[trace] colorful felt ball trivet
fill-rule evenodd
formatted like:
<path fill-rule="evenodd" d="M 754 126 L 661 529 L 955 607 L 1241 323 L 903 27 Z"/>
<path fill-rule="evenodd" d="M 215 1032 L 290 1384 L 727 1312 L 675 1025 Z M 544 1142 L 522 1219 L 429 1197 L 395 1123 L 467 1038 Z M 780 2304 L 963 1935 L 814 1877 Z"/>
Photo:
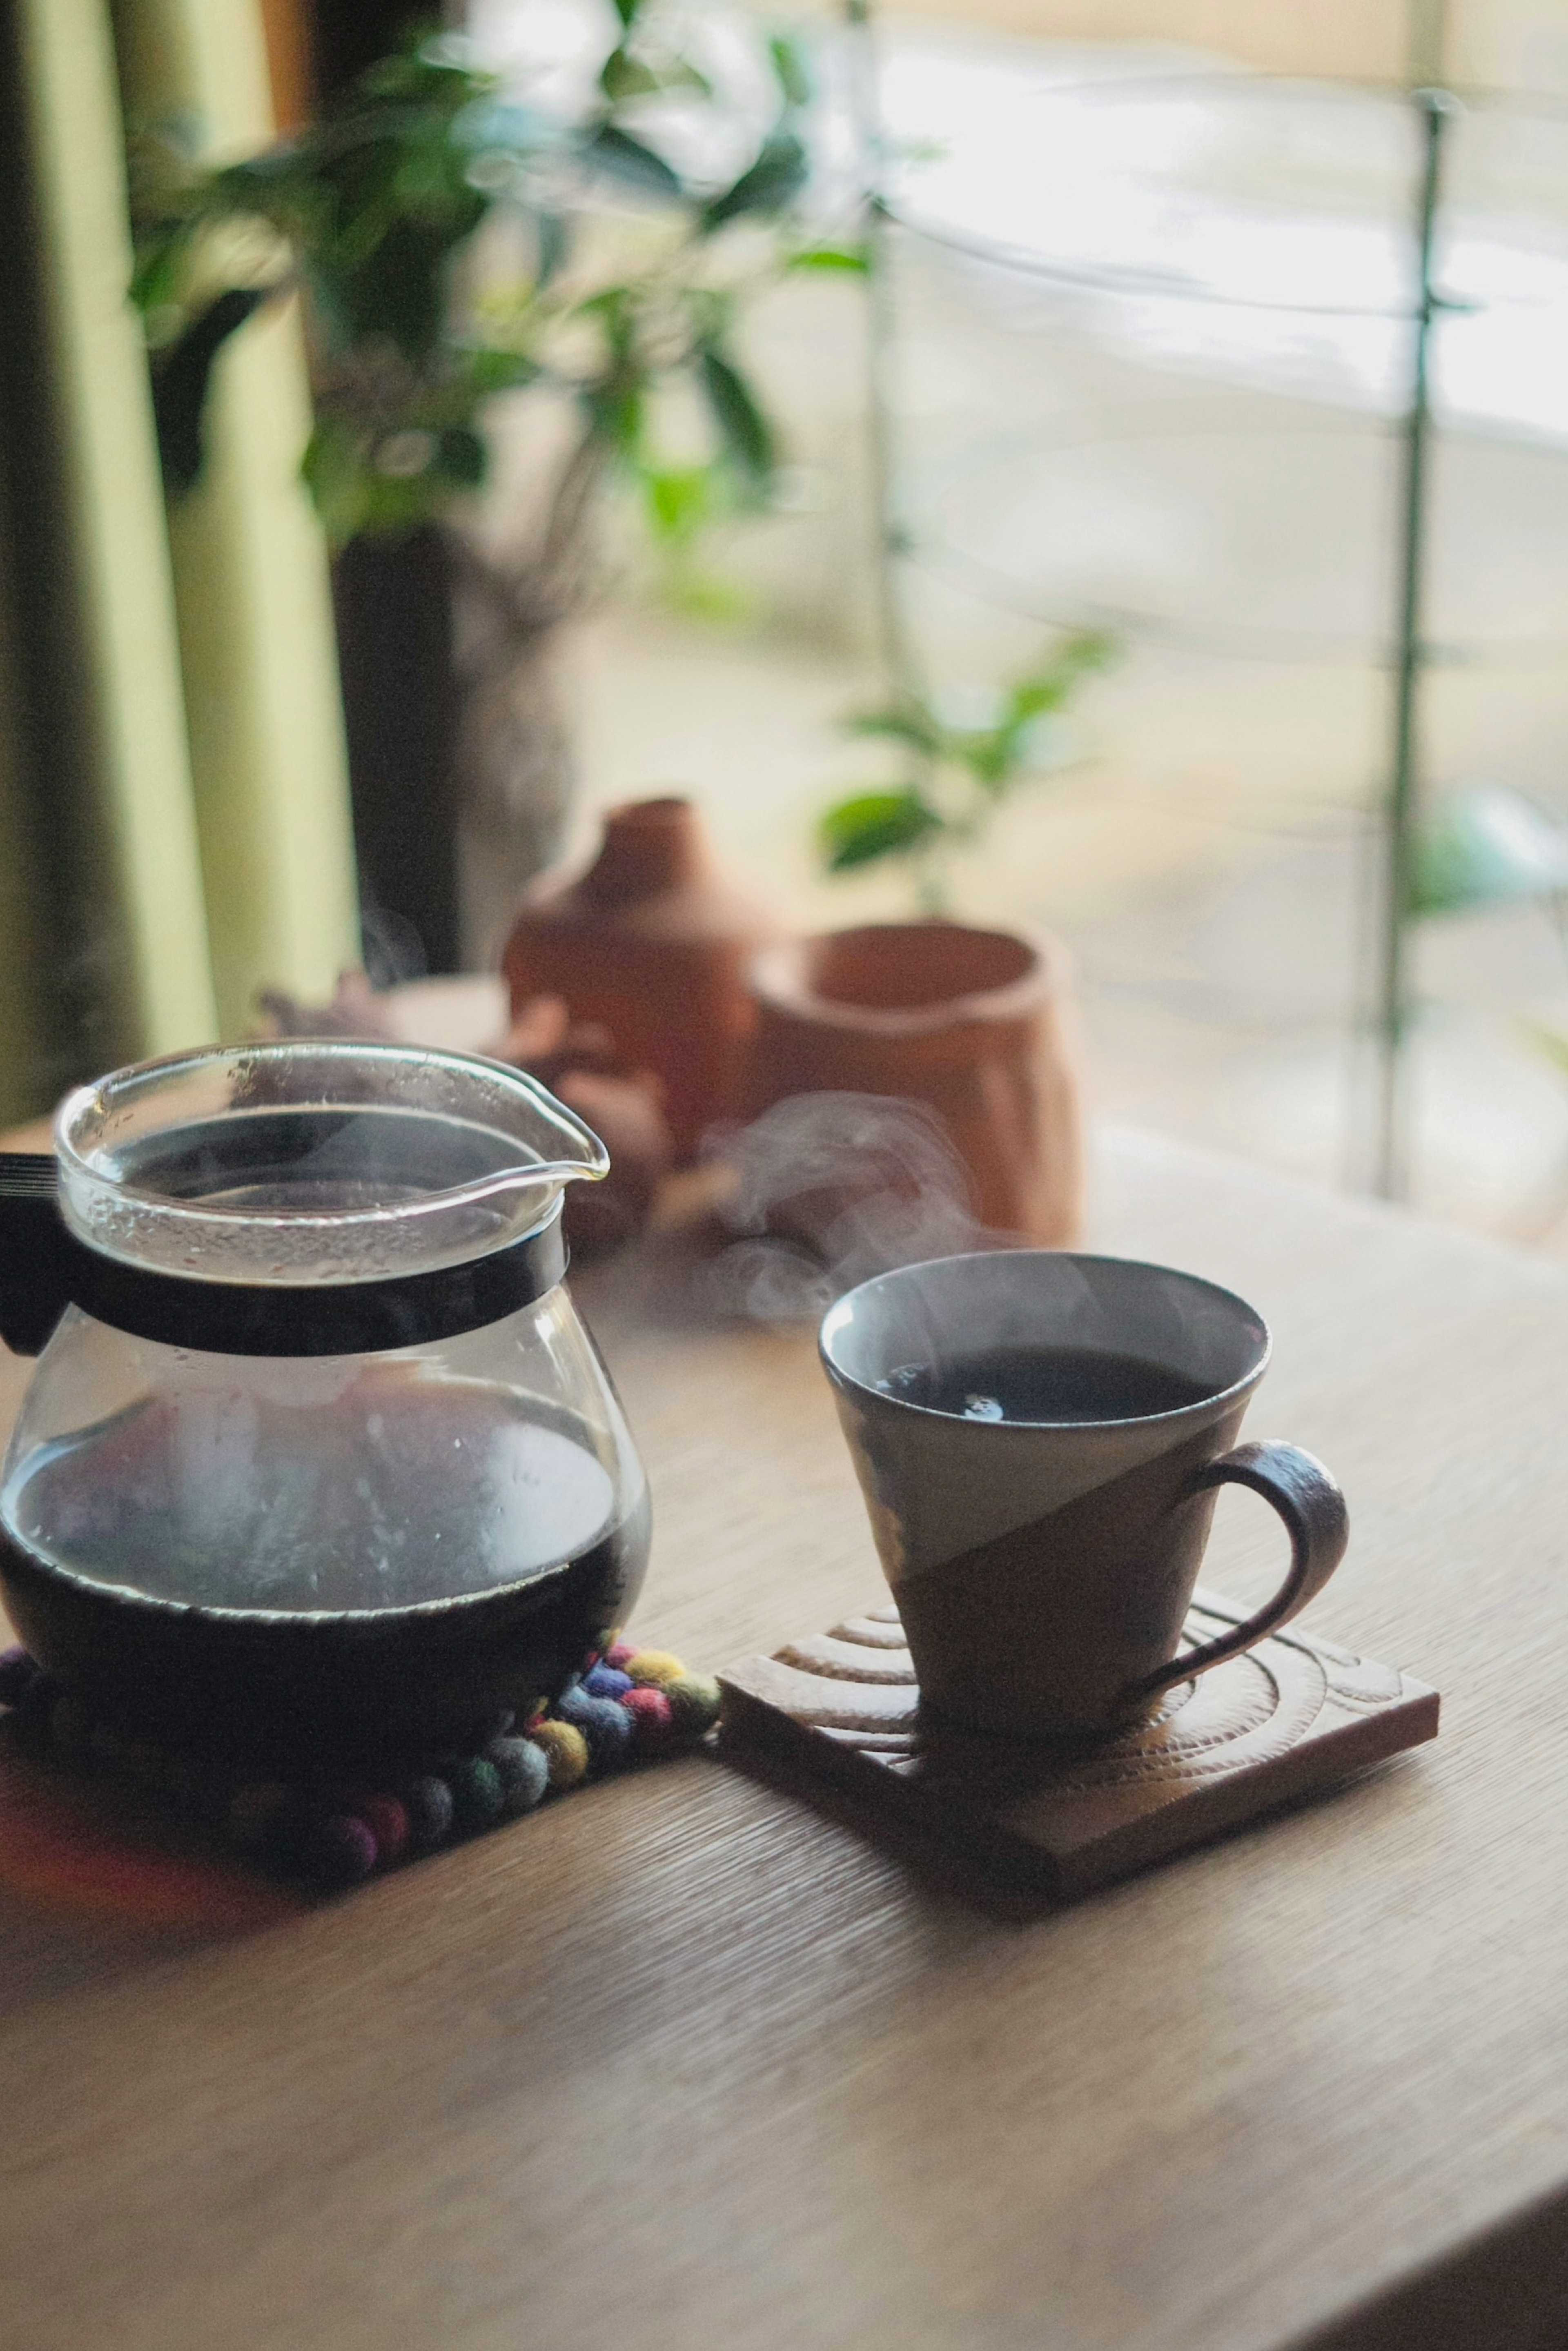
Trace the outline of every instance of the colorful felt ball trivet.
<path fill-rule="evenodd" d="M 29 1751 L 76 1770 L 102 1771 L 136 1782 L 215 1833 L 231 1850 L 330 1891 L 533 1811 L 545 1798 L 629 1766 L 695 1747 L 718 1719 L 719 1686 L 664 1651 L 638 1651 L 618 1643 L 519 1731 L 508 1717 L 477 1751 L 411 1760 L 406 1774 L 382 1774 L 363 1783 L 242 1780 L 191 1755 L 120 1738 L 17 1647 L 0 1653 L 0 1706 L 14 1739 Z"/>

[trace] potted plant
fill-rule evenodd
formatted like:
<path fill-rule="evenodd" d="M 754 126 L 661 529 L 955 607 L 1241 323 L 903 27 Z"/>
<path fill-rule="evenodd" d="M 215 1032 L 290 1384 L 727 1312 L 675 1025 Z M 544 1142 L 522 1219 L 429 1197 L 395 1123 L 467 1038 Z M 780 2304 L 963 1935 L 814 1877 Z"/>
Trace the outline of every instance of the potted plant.
<path fill-rule="evenodd" d="M 1113 648 L 1103 633 L 1072 633 L 1034 668 L 1008 684 L 983 716 L 956 722 L 913 690 L 850 722 L 851 731 L 895 744 L 908 763 L 900 780 L 841 799 L 820 820 L 820 845 L 828 871 L 841 873 L 896 861 L 912 872 L 921 919 L 832 932 L 767 950 L 752 969 L 757 1026 L 751 1062 L 751 1106 L 758 1112 L 792 1096 L 817 1093 L 887 1096 L 919 1103 L 937 1120 L 967 1174 L 972 1209 L 986 1229 L 1056 1246 L 1076 1238 L 1082 1209 L 1082 1140 L 1071 1012 L 1062 952 L 1045 939 L 950 919 L 950 868 L 956 853 L 979 841 L 1001 807 L 1030 777 L 1063 763 L 1059 725 L 1082 681 L 1105 665 Z"/>
<path fill-rule="evenodd" d="M 800 122 L 810 93 L 799 51 L 780 37 L 759 44 L 738 89 L 724 87 L 697 42 L 642 0 L 617 0 L 602 58 L 565 95 L 545 76 L 502 78 L 455 36 L 431 36 L 369 69 L 325 118 L 241 162 L 198 169 L 170 136 L 141 140 L 134 153 L 135 296 L 147 324 L 166 487 L 178 499 L 201 467 L 203 406 L 215 353 L 260 306 L 298 292 L 304 303 L 316 389 L 316 424 L 302 466 L 334 552 L 358 835 L 369 893 L 391 904 L 447 862 L 423 909 L 433 963 L 492 961 L 520 885 L 554 852 L 570 783 L 570 750 L 551 685 L 554 640 L 591 593 L 599 560 L 595 522 L 607 489 L 629 493 L 657 538 L 679 550 L 713 517 L 766 504 L 776 468 L 776 436 L 734 345 L 737 320 L 756 291 L 795 266 L 853 266 L 854 257 L 811 241 L 799 214 L 809 163 Z M 558 451 L 538 467 L 531 503 L 503 535 L 483 528 L 476 497 L 492 474 L 497 403 L 510 396 L 550 413 Z M 434 810 L 377 804 L 377 779 L 402 771 L 423 732 Z M 415 843 L 411 872 L 398 876 L 398 838 Z M 685 403 L 686 439 L 671 435 L 666 413 Z"/>

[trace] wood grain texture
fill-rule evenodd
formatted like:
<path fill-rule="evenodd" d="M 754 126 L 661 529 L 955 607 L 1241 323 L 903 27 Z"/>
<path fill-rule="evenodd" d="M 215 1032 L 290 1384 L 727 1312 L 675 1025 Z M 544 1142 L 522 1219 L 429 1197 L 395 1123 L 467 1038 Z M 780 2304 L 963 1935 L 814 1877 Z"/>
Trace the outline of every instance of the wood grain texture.
<path fill-rule="evenodd" d="M 913 1657 L 886 1638 L 901 1630 L 898 1609 L 886 1602 L 832 1628 L 733 1667 L 720 1677 L 725 1699 L 720 1747 L 727 1760 L 776 1776 L 807 1798 L 825 1799 L 855 1826 L 926 1865 L 941 1881 L 1008 1915 L 1032 1916 L 1186 1851 L 1436 1736 L 1438 1695 L 1398 1671 L 1301 1633 L 1283 1633 L 1168 1691 L 1147 1719 L 1097 1745 L 1067 1750 L 968 1733 L 924 1711 Z M 1235 1631 L 1244 1614 L 1200 1587 L 1188 1612 L 1183 1643 L 1188 1651 Z"/>
<path fill-rule="evenodd" d="M 945 1900 L 856 1836 L 704 1758 L 582 1793 L 531 1820 L 256 1934 L 181 1940 L 16 1889 L 0 1863 L 0 2261 L 6 2336 L 31 2351 L 570 2351 L 601 2340 L 665 2351 L 1276 2351 L 1319 2335 L 1343 2351 L 1413 2339 L 1398 2317 L 1439 2276 L 1462 2298 L 1473 2258 L 1508 2268 L 1510 2345 L 1568 2331 L 1568 1721 L 1561 1664 L 1568 1626 L 1568 1274 L 1552 1265 L 1126 1135 L 1102 1148 L 1097 1240 L 1235 1285 L 1274 1323 L 1278 1354 L 1248 1433 L 1291 1437 L 1331 1462 L 1349 1492 L 1355 1537 L 1322 1613 L 1337 1638 L 1444 1689 L 1443 1738 L 1337 1796 L 1019 1928 Z M 881 1587 L 867 1528 L 809 1338 L 716 1329 L 654 1253 L 580 1285 L 653 1469 L 659 1532 L 639 1631 L 710 1667 L 852 1615 Z M 1204 1581 L 1246 1602 L 1278 1582 L 1279 1556 L 1254 1501 L 1224 1499 Z M 1490 2351 L 1485 2315 L 1456 2342 Z"/>

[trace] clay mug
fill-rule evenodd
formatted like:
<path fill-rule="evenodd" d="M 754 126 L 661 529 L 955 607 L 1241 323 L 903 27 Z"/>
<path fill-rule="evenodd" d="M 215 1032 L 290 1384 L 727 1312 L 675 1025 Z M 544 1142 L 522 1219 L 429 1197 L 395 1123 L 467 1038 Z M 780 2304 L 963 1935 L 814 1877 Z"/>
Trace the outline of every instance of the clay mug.
<path fill-rule="evenodd" d="M 967 1173 L 976 1215 L 989 1230 L 1051 1247 L 1071 1243 L 1081 1227 L 1083 1182 L 1082 1125 L 1069 963 L 1059 945 L 1022 933 L 932 920 L 904 924 L 875 924 L 787 942 L 758 954 L 749 971 L 756 1021 L 745 1092 L 749 1116 L 793 1096 L 831 1092 L 885 1096 L 915 1103 L 936 1120 Z"/>
<path fill-rule="evenodd" d="M 1163 1693 L 1249 1648 L 1286 1623 L 1321 1589 L 1344 1553 L 1349 1526 L 1341 1489 L 1313 1456 L 1281 1441 L 1236 1443 L 1243 1416 L 1270 1359 L 1270 1334 L 1254 1309 L 1219 1286 L 1183 1272 L 1127 1259 L 1051 1251 L 989 1251 L 904 1267 L 870 1280 L 838 1301 L 821 1324 L 821 1350 L 925 1703 L 967 1728 L 1017 1738 L 1096 1738 L 1149 1713 Z M 1248 1486 L 1277 1510 L 1291 1540 L 1291 1568 L 1275 1597 L 1243 1624 L 1195 1649 L 1179 1646 L 1220 1485 Z"/>

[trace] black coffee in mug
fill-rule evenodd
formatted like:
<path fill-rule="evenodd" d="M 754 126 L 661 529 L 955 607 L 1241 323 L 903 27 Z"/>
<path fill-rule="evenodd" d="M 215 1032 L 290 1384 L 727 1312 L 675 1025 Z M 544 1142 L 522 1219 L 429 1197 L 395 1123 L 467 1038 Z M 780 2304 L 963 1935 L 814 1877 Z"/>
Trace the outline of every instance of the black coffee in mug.
<path fill-rule="evenodd" d="M 1205 1399 L 1207 1384 L 1157 1361 L 1117 1352 L 1082 1347 L 1042 1345 L 989 1350 L 957 1355 L 938 1363 L 902 1365 L 876 1384 L 878 1391 L 925 1409 L 973 1420 L 1061 1426 L 1140 1419 L 1182 1410 Z"/>

